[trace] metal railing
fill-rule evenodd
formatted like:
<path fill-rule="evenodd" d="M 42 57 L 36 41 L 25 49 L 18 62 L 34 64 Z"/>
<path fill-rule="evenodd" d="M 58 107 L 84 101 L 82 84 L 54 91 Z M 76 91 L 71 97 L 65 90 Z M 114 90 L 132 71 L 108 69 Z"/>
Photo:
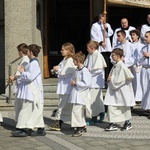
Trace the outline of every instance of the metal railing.
<path fill-rule="evenodd" d="M 7 88 L 9 85 L 8 96 L 8 102 L 10 105 L 11 101 L 11 90 L 12 84 L 13 83 L 9 82 L 9 78 L 12 74 L 12 64 L 13 64 L 17 61 L 23 57 L 19 57 L 17 58 L 11 62 L 9 64 L 9 68 L 8 73 L 9 77 L 8 78 L 8 82 L 6 86 Z"/>

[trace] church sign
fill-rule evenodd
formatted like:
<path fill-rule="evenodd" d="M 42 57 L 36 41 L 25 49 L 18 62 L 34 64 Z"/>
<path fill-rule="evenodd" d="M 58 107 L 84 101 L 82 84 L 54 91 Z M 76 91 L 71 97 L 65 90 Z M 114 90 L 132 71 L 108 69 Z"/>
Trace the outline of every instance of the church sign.
<path fill-rule="evenodd" d="M 141 7 L 150 8 L 150 0 L 108 0 L 108 3 L 113 4 L 129 5 L 134 6 Z"/>

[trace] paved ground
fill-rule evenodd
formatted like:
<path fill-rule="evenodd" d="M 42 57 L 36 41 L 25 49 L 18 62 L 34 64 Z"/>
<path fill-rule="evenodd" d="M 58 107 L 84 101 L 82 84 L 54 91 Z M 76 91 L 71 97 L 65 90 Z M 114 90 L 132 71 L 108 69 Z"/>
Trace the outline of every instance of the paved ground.
<path fill-rule="evenodd" d="M 99 125 L 89 126 L 87 127 L 88 131 L 87 133 L 80 137 L 72 137 L 73 130 L 70 127 L 69 123 L 63 125 L 63 130 L 60 132 L 52 131 L 48 130 L 47 125 L 49 123 L 53 122 L 55 118 L 51 117 L 52 112 L 52 108 L 49 110 L 45 110 L 44 112 L 44 116 L 47 133 L 48 134 L 44 137 L 33 137 L 17 138 L 11 137 L 10 131 L 15 129 L 14 112 L 15 111 L 3 111 L 2 114 L 4 119 L 4 123 L 0 126 L 0 150 L 28 150 L 26 149 L 33 150 L 112 150 L 110 149 L 117 150 L 150 150 L 150 121 L 147 117 L 147 113 L 138 108 L 134 108 L 132 113 L 133 115 L 132 121 L 133 127 L 133 129 L 129 131 L 123 131 L 117 130 L 119 131 L 108 132 L 104 131 L 104 128 L 108 125 L 107 121 L 107 117 L 105 118 L 104 123 L 98 124 Z M 121 126 L 124 123 L 120 123 Z"/>

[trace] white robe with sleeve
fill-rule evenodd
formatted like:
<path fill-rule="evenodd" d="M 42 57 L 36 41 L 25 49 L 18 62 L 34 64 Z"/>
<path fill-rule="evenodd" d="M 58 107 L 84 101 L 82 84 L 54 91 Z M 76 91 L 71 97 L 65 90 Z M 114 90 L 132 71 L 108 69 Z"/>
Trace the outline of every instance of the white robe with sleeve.
<path fill-rule="evenodd" d="M 73 73 L 75 72 L 76 68 L 73 62 L 73 59 L 71 58 L 67 58 L 69 59 L 63 59 L 60 64 L 60 69 L 58 71 L 58 80 L 59 78 L 57 88 L 57 94 L 65 95 L 66 94 L 70 94 L 72 89 L 71 85 L 70 84 L 71 78 Z"/>
<path fill-rule="evenodd" d="M 22 107 L 23 100 L 18 98 L 17 97 L 18 90 L 20 85 L 21 85 L 21 77 L 20 79 L 21 75 L 20 72 L 17 70 L 15 74 L 15 77 L 16 79 L 14 93 L 15 91 L 15 104 L 14 102 L 15 110 L 15 120 L 17 121 L 18 120 L 18 116 Z M 28 55 L 27 57 L 26 55 L 22 57 L 21 60 L 21 61 L 18 65 L 18 67 L 23 66 L 25 67 L 29 62 L 29 60 Z"/>
<path fill-rule="evenodd" d="M 71 83 L 70 85 L 71 79 L 71 78 L 76 69 L 76 67 L 73 62 L 73 59 L 71 58 L 65 59 L 65 58 L 59 63 L 60 67 L 58 71 L 58 79 L 57 92 L 55 93 L 59 94 L 59 102 L 58 107 L 55 118 L 57 120 L 62 120 L 64 122 L 70 121 L 71 114 L 70 110 L 71 112 L 71 106 L 68 102 L 69 98 L 72 88 Z"/>
<path fill-rule="evenodd" d="M 144 46 L 139 40 L 138 42 L 134 42 L 132 43 L 133 45 L 133 49 L 134 49 L 133 53 L 134 61 L 134 66 L 132 68 L 132 72 L 134 76 L 133 82 L 133 86 L 135 98 L 135 101 L 142 101 L 142 95 L 141 80 L 141 66 L 139 62 L 139 57 L 140 59 L 139 55 L 140 57 L 140 52 L 143 46 Z"/>
<path fill-rule="evenodd" d="M 92 54 L 89 54 L 86 59 L 84 63 L 84 64 L 90 71 L 92 75 L 92 83 L 90 87 L 91 97 L 92 95 L 91 101 L 90 99 L 90 104 L 92 111 L 92 116 L 96 116 L 100 113 L 105 111 L 104 109 L 103 100 L 103 96 L 101 88 L 104 88 L 105 84 L 104 71 L 105 66 L 106 68 L 106 63 L 103 57 L 98 50 L 94 50 L 96 51 Z"/>
<path fill-rule="evenodd" d="M 17 70 L 15 74 L 16 82 L 15 88 L 14 92 L 17 93 L 17 89 L 18 89 L 21 81 L 20 77 L 21 75 L 19 71 Z M 26 55 L 22 57 L 21 60 L 21 61 L 18 65 L 18 67 L 23 66 L 25 67 L 29 62 L 29 60 L 28 55 L 27 57 Z M 18 68 L 17 67 L 17 69 L 18 69 Z"/>
<path fill-rule="evenodd" d="M 128 43 L 127 39 L 125 43 L 120 43 L 114 47 L 117 48 L 123 49 L 125 58 L 124 61 L 125 65 L 128 67 L 132 67 L 134 64 L 134 59 L 133 55 L 134 51 L 133 44 L 129 42 Z M 114 65 L 115 63 L 112 58 L 112 56 L 110 56 L 111 61 Z"/>
<path fill-rule="evenodd" d="M 98 22 L 97 22 L 93 24 L 91 28 L 90 35 L 91 33 L 91 40 L 96 41 L 99 43 L 102 41 L 104 41 L 104 38 L 103 34 L 104 32 L 104 28 L 102 24 Z M 108 31 L 107 29 L 106 34 L 105 42 L 106 46 L 105 50 L 102 46 L 99 46 L 99 51 L 102 52 L 111 52 L 112 50 L 110 39 L 110 38 L 113 34 L 113 31 L 110 25 L 111 24 L 106 23 L 106 24 L 108 28 L 107 27 Z"/>
<path fill-rule="evenodd" d="M 140 53 L 140 61 L 139 61 L 142 66 L 141 73 L 141 78 L 142 94 L 142 102 L 141 107 L 145 110 L 150 109 L 150 57 L 145 57 L 143 54 L 143 52 L 150 52 L 150 44 L 146 44 L 148 45 L 145 45 L 142 49 Z"/>
<path fill-rule="evenodd" d="M 70 95 L 69 102 L 70 103 L 74 104 L 78 104 L 86 106 L 87 111 L 89 114 L 87 115 L 91 115 L 91 110 L 89 106 L 89 102 L 91 97 L 89 90 L 90 87 L 92 82 L 92 78 L 91 74 L 87 68 L 85 67 L 82 68 L 84 69 L 77 69 L 75 73 L 73 74 L 72 79 L 72 80 L 76 80 L 76 84 L 74 85 Z"/>
<path fill-rule="evenodd" d="M 122 28 L 120 27 L 116 29 L 113 36 L 112 41 L 112 48 L 114 49 L 115 46 L 119 44 L 119 41 L 117 39 L 117 31 L 122 30 Z M 132 30 L 135 30 L 137 28 L 130 26 L 129 26 L 128 30 L 124 30 L 126 33 L 126 39 L 132 41 L 130 34 L 131 29 Z"/>
<path fill-rule="evenodd" d="M 103 57 L 98 50 L 94 50 L 96 51 L 92 54 L 88 54 L 84 63 L 84 67 L 85 65 L 90 71 L 92 75 L 92 83 L 91 88 L 104 88 L 104 81 L 105 83 L 104 74 L 104 68 L 107 67 L 106 63 Z"/>
<path fill-rule="evenodd" d="M 30 63 L 25 67 L 25 71 L 21 73 L 21 85 L 18 90 L 18 94 L 17 97 L 21 99 L 23 99 L 23 105 L 18 117 L 18 121 L 16 127 L 21 129 L 24 128 L 32 129 L 36 127 L 39 128 L 44 128 L 43 111 L 43 102 L 44 104 L 43 97 L 43 88 L 41 72 L 38 60 L 36 59 L 38 58 L 32 58 L 34 59 L 30 59 Z"/>
<path fill-rule="evenodd" d="M 110 73 L 111 77 L 111 81 L 108 82 L 108 88 L 105 96 L 104 103 L 105 105 L 116 106 L 134 106 L 135 104 L 133 89 L 132 84 L 132 80 L 134 77 L 131 72 L 125 65 L 122 61 L 119 61 L 118 63 L 114 65 Z"/>

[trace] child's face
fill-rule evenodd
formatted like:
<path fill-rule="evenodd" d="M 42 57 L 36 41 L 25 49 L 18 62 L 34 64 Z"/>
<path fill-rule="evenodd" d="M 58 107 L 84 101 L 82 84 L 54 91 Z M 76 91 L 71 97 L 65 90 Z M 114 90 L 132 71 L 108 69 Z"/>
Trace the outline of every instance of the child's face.
<path fill-rule="evenodd" d="M 77 59 L 73 59 L 74 65 L 77 66 L 78 66 L 78 62 Z"/>
<path fill-rule="evenodd" d="M 32 56 L 32 52 L 29 50 L 28 49 L 27 55 L 30 59 Z"/>
<path fill-rule="evenodd" d="M 87 46 L 87 50 L 89 54 L 93 54 L 94 52 L 94 48 L 90 47 L 92 46 Z"/>
<path fill-rule="evenodd" d="M 147 43 L 150 43 L 150 33 L 146 33 L 145 35 L 145 39 Z"/>
<path fill-rule="evenodd" d="M 132 33 L 131 36 L 133 42 L 137 42 L 139 37 L 138 37 L 136 33 Z"/>
<path fill-rule="evenodd" d="M 112 53 L 112 57 L 113 61 L 116 61 L 116 63 L 119 59 L 120 61 L 120 59 L 119 55 L 117 55 L 114 53 Z"/>
<path fill-rule="evenodd" d="M 68 54 L 68 50 L 66 50 L 63 46 L 61 50 L 62 51 L 60 51 L 62 55 L 62 56 L 66 57 Z"/>

